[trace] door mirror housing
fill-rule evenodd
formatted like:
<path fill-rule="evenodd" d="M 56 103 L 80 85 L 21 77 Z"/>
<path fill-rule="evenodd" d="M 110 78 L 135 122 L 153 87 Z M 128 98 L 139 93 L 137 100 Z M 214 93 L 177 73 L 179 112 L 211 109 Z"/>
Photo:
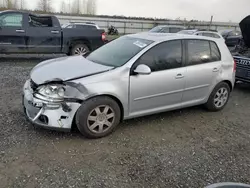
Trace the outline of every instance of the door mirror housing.
<path fill-rule="evenodd" d="M 145 75 L 151 74 L 151 71 L 150 67 L 144 64 L 139 64 L 141 65 L 138 65 L 134 71 L 134 73 Z"/>

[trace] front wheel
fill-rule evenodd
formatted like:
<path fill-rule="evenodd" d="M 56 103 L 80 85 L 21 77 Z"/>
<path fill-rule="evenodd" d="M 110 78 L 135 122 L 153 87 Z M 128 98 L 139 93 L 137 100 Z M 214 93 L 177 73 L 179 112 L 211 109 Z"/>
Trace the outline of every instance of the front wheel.
<path fill-rule="evenodd" d="M 228 84 L 224 82 L 220 83 L 214 88 L 214 89 L 212 93 L 211 93 L 209 98 L 206 104 L 205 105 L 208 110 L 213 111 L 219 111 L 223 109 L 227 103 L 229 99 L 230 93 L 230 88 Z"/>
<path fill-rule="evenodd" d="M 77 112 L 76 117 L 76 123 L 79 130 L 83 135 L 89 138 L 100 138 L 109 135 L 115 128 L 119 123 L 120 122 L 121 114 L 120 108 L 118 104 L 112 99 L 108 97 L 104 96 L 100 96 L 102 97 L 96 97 L 88 100 L 83 103 Z"/>

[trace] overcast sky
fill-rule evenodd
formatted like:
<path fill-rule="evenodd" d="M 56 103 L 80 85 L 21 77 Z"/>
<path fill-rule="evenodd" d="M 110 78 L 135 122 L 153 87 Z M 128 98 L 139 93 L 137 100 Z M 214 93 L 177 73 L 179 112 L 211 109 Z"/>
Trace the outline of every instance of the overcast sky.
<path fill-rule="evenodd" d="M 151 17 L 166 18 L 175 19 L 180 17 L 182 19 L 187 18 L 185 19 L 209 20 L 211 15 L 213 15 L 215 21 L 227 21 L 238 22 L 244 17 L 250 14 L 250 0 L 97 0 L 97 14 L 112 15 L 136 16 L 145 17 Z M 60 4 L 62 0 L 52 0 L 54 9 L 58 11 L 60 10 Z M 26 4 L 29 1 L 29 7 L 32 8 L 35 6 L 35 0 L 32 1 L 26 0 Z M 64 0 L 67 2 L 73 0 Z"/>

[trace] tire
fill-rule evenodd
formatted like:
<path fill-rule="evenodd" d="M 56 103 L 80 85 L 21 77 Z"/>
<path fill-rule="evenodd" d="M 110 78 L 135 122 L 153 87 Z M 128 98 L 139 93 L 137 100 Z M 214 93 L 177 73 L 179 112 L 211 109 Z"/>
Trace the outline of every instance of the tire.
<path fill-rule="evenodd" d="M 78 110 L 76 114 L 76 124 L 79 130 L 85 137 L 90 138 L 96 139 L 99 138 L 104 137 L 112 133 L 116 127 L 120 122 L 121 116 L 121 111 L 119 105 L 114 100 L 109 97 L 103 96 L 98 97 L 92 98 L 84 102 Z M 105 112 L 105 111 L 108 107 L 109 108 L 106 113 Z M 97 109 L 99 109 L 99 113 L 98 111 Z M 101 131 L 102 129 L 103 127 L 103 131 Z"/>
<path fill-rule="evenodd" d="M 214 111 L 214 112 L 222 110 L 226 105 L 229 99 L 230 93 L 230 88 L 228 84 L 224 82 L 221 82 L 216 86 L 210 95 L 208 100 L 205 106 L 209 111 Z M 220 93 L 224 93 L 220 98 L 220 95 L 219 97 Z M 227 96 L 226 98 L 222 97 L 226 95 L 226 94 L 227 92 Z M 219 105 L 220 104 L 222 105 Z"/>
<path fill-rule="evenodd" d="M 87 45 L 82 43 L 83 44 L 77 44 L 73 45 L 70 51 L 70 55 L 84 55 L 90 51 Z M 77 53 L 78 52 L 80 53 Z"/>

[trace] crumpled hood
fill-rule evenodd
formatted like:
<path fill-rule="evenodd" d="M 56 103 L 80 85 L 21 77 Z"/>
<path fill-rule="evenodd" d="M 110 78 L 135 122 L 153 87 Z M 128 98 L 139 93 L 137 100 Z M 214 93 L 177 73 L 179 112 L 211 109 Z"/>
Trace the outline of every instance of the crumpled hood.
<path fill-rule="evenodd" d="M 239 26 L 240 25 L 241 30 L 244 41 L 246 46 L 249 47 L 250 47 L 250 15 L 246 17 L 240 22 Z"/>
<path fill-rule="evenodd" d="M 66 81 L 71 79 L 83 77 L 107 71 L 112 69 L 113 67 L 106 66 L 92 62 L 86 59 L 82 56 L 72 56 L 70 57 L 65 57 L 48 60 L 38 64 L 39 65 L 35 66 L 31 72 L 30 76 L 33 81 L 38 85 L 53 81 Z"/>

